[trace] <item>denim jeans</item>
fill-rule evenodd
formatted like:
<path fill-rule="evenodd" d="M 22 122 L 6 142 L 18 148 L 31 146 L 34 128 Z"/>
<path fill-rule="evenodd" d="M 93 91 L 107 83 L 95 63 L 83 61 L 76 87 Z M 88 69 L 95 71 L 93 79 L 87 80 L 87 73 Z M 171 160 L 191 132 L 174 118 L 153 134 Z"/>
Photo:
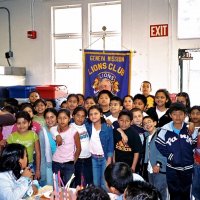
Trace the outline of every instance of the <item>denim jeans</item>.
<path fill-rule="evenodd" d="M 75 188 L 77 185 L 81 185 L 81 181 L 81 177 L 83 177 L 84 180 L 82 180 L 83 181 L 85 182 L 82 183 L 84 187 L 87 185 L 93 184 L 92 166 L 92 161 L 91 157 L 88 158 L 79 158 L 75 164 Z"/>
<path fill-rule="evenodd" d="M 98 186 L 106 190 L 107 190 L 106 187 L 104 176 L 104 172 L 106 167 L 106 159 L 105 157 L 101 157 L 97 158 L 96 157 L 92 157 L 92 161 L 93 177 L 93 181 L 95 186 Z"/>
<path fill-rule="evenodd" d="M 52 163 L 52 169 L 53 173 L 56 173 L 57 174 L 59 170 L 60 172 L 61 178 L 64 184 L 66 184 L 71 177 L 74 172 L 74 162 L 72 161 L 63 163 L 59 163 L 54 161 Z"/>
<path fill-rule="evenodd" d="M 193 177 L 192 190 L 192 194 L 195 198 L 195 200 L 200 200 L 200 165 L 194 164 L 194 172 Z"/>
<path fill-rule="evenodd" d="M 149 183 L 150 183 L 157 188 L 160 193 L 162 197 L 162 200 L 166 200 L 168 199 L 167 196 L 168 191 L 167 186 L 166 174 L 160 173 L 154 174 L 156 173 L 148 173 L 148 177 Z"/>

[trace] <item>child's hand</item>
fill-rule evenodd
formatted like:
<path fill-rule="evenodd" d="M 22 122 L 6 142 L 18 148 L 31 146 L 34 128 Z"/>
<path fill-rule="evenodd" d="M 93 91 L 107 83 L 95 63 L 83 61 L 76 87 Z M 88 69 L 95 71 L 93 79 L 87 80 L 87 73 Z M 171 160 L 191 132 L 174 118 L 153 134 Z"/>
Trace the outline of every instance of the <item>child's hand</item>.
<path fill-rule="evenodd" d="M 56 138 L 56 142 L 58 146 L 62 145 L 62 137 L 59 135 L 57 135 Z"/>
<path fill-rule="evenodd" d="M 153 167 L 153 173 L 157 173 L 155 174 L 159 173 L 160 169 L 160 167 L 156 165 L 154 166 Z"/>
<path fill-rule="evenodd" d="M 194 123 L 190 122 L 189 121 L 188 126 L 189 134 L 192 135 L 193 131 L 194 133 L 195 127 Z"/>
<path fill-rule="evenodd" d="M 38 193 L 38 189 L 37 186 L 33 185 L 32 184 L 33 194 L 34 195 L 36 195 Z"/>
<path fill-rule="evenodd" d="M 36 170 L 34 178 L 37 180 L 41 179 L 40 178 L 40 171 L 38 170 Z"/>
<path fill-rule="evenodd" d="M 107 118 L 106 123 L 110 126 L 112 126 L 112 122 L 108 119 Z"/>
<path fill-rule="evenodd" d="M 6 140 L 1 140 L 0 142 L 0 146 L 5 147 L 6 143 L 7 143 Z"/>
<path fill-rule="evenodd" d="M 27 177 L 31 179 L 32 179 L 33 174 L 31 169 L 28 167 L 26 167 L 23 172 L 22 175 L 22 176 Z"/>

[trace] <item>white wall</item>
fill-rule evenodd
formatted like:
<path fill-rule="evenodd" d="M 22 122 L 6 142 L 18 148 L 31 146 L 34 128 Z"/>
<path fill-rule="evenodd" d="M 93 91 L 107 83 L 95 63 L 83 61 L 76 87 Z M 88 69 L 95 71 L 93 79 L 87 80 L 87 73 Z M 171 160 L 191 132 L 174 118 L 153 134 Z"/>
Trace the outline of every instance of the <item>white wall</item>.
<path fill-rule="evenodd" d="M 131 94 L 133 95 L 139 91 L 140 84 L 144 80 L 148 80 L 152 82 L 153 92 L 160 88 L 166 88 L 171 92 L 178 92 L 179 87 L 178 62 L 178 48 L 200 48 L 200 40 L 177 40 L 177 0 L 122 0 L 122 43 L 125 48 L 138 51 L 133 58 L 132 77 L 131 88 L 132 86 Z M 51 49 L 51 5 L 64 5 L 76 3 L 83 3 L 83 9 L 87 9 L 87 2 L 98 2 L 99 0 L 53 0 L 35 0 L 35 28 L 38 33 L 38 39 L 32 40 L 27 38 L 26 31 L 31 30 L 30 9 L 30 0 L 9 0 L 0 3 L 0 7 L 5 6 L 11 11 L 12 49 L 15 57 L 11 60 L 13 66 L 27 67 L 27 84 L 42 84 L 53 83 L 54 79 L 53 73 Z M 4 11 L 0 10 L 0 65 L 8 65 L 4 57 L 4 53 L 8 50 L 7 27 L 7 17 Z M 151 24 L 169 24 L 169 37 L 150 38 L 149 29 Z M 87 28 L 83 34 L 84 41 L 83 46 L 88 46 Z M 85 16 L 83 24 L 87 24 L 87 16 Z M 82 87 L 79 91 L 82 92 Z"/>

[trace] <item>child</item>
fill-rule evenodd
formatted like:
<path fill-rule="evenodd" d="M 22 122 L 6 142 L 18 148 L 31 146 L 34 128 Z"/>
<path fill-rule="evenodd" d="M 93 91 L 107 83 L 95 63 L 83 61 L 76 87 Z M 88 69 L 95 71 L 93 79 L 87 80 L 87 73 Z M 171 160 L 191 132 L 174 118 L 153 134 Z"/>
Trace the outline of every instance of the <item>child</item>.
<path fill-rule="evenodd" d="M 89 148 L 89 136 L 85 125 L 85 121 L 87 114 L 86 108 L 79 106 L 73 111 L 73 116 L 74 122 L 70 125 L 75 128 L 79 134 L 81 143 L 81 153 L 75 165 L 75 186 L 80 185 L 84 187 L 93 183 L 92 170 L 92 163 L 91 154 Z"/>
<path fill-rule="evenodd" d="M 53 99 L 46 99 L 46 108 L 56 108 L 56 101 Z"/>
<path fill-rule="evenodd" d="M 111 92 L 107 90 L 101 90 L 98 95 L 98 103 L 101 108 L 102 108 L 103 114 L 105 117 L 109 116 L 111 114 L 110 111 L 110 100 L 112 97 L 113 96 Z"/>
<path fill-rule="evenodd" d="M 172 103 L 169 109 L 169 112 L 173 122 L 171 122 L 162 127 L 160 132 L 159 132 L 155 142 L 156 142 L 156 146 L 163 156 L 167 157 L 167 163 L 166 174 L 168 187 L 171 199 L 190 199 L 190 190 L 192 181 L 193 165 L 194 161 L 193 157 L 194 141 L 191 135 L 188 130 L 187 125 L 184 121 L 186 114 L 186 110 L 185 106 L 181 103 Z"/>
<path fill-rule="evenodd" d="M 33 91 L 29 93 L 29 102 L 30 102 L 33 107 L 36 100 L 40 99 L 40 96 L 38 92 L 37 91 Z"/>
<path fill-rule="evenodd" d="M 149 183 L 150 183 L 158 189 L 161 194 L 163 200 L 167 200 L 167 189 L 166 170 L 166 157 L 163 156 L 158 150 L 155 144 L 155 140 L 160 129 L 156 129 L 156 123 L 154 119 L 149 116 L 147 116 L 143 118 L 143 126 L 144 128 L 147 132 L 149 136 L 147 136 L 146 143 L 146 148 L 144 164 L 145 162 L 147 165 L 148 177 Z"/>
<path fill-rule="evenodd" d="M 123 98 L 122 102 L 123 100 L 123 105 L 124 109 L 129 110 L 131 110 L 133 107 L 133 97 L 131 95 L 127 95 Z"/>
<path fill-rule="evenodd" d="M 67 98 L 66 105 L 67 103 L 67 108 L 70 112 L 70 118 L 72 118 L 72 115 L 74 110 L 79 104 L 79 99 L 77 95 L 75 94 L 70 94 Z"/>
<path fill-rule="evenodd" d="M 105 118 L 104 120 L 103 115 L 102 109 L 98 106 L 96 105 L 89 107 L 88 113 L 89 119 L 89 123 L 87 124 L 87 128 L 90 138 L 90 151 L 92 155 L 93 178 L 94 185 L 99 186 L 105 189 L 106 189 L 104 177 L 104 171 L 107 165 L 111 163 L 112 162 L 113 152 L 114 151 L 113 146 L 113 132 L 112 127 L 108 126 L 105 122 Z"/>
<path fill-rule="evenodd" d="M 161 127 L 170 122 L 171 120 L 171 119 L 169 115 L 168 109 L 171 103 L 171 99 L 170 99 L 168 91 L 164 89 L 160 89 L 156 91 L 155 98 L 155 107 L 153 107 L 147 110 L 147 114 L 153 118 L 154 118 L 157 123 L 156 127 Z"/>
<path fill-rule="evenodd" d="M 28 156 L 29 166 L 33 167 L 33 155 L 35 149 L 36 157 L 36 162 L 35 175 L 35 179 L 39 179 L 40 177 L 40 158 L 41 160 L 40 153 L 40 148 L 38 136 L 34 131 L 30 130 L 31 120 L 30 116 L 27 112 L 23 111 L 21 111 L 16 114 L 16 121 L 17 131 L 9 135 L 8 139 L 7 137 L 7 142 L 8 144 L 12 143 L 16 143 L 23 144 L 27 149 Z"/>
<path fill-rule="evenodd" d="M 21 106 L 20 110 L 23 111 L 24 111 L 28 112 L 32 120 L 34 115 L 33 112 L 34 112 L 33 108 L 30 103 L 23 103 L 22 105 L 21 103 Z M 41 130 L 41 126 L 38 122 L 34 121 L 33 120 L 31 126 L 31 130 L 32 130 L 38 134 L 39 134 L 40 130 Z M 17 125 L 15 124 L 12 129 L 12 133 L 13 132 L 17 131 Z"/>
<path fill-rule="evenodd" d="M 143 115 L 143 116 L 147 116 L 147 115 L 144 111 L 146 110 L 147 100 L 145 96 L 141 94 L 136 94 L 133 98 L 133 108 L 138 108 L 142 111 Z"/>
<path fill-rule="evenodd" d="M 53 155 L 53 159 L 52 166 L 53 173 L 58 173 L 58 171 L 60 171 L 62 180 L 63 180 L 64 184 L 66 184 L 74 172 L 74 165 L 76 162 L 80 154 L 81 150 L 80 138 L 78 133 L 74 128 L 69 126 L 70 118 L 70 111 L 66 109 L 62 109 L 58 111 L 58 118 L 57 116 L 58 125 L 51 128 L 50 129 L 54 139 L 56 139 L 57 147 L 56 151 Z"/>
<path fill-rule="evenodd" d="M 53 108 L 47 108 L 44 113 L 45 123 L 46 121 L 46 126 L 44 127 L 42 127 L 42 129 L 39 134 L 39 138 L 41 150 L 41 175 L 40 184 L 41 186 L 48 185 L 53 185 L 53 181 L 52 164 L 52 155 L 55 153 L 56 149 L 56 143 L 54 139 L 53 141 L 52 135 L 50 132 L 50 128 L 57 125 L 57 111 Z"/>
<path fill-rule="evenodd" d="M 110 109 L 111 115 L 110 115 L 106 117 L 105 116 L 106 122 L 110 125 L 112 125 L 114 121 L 117 121 L 118 117 L 119 114 L 122 109 L 123 109 L 122 102 L 121 98 L 120 98 L 116 96 L 115 96 L 111 98 L 110 103 Z"/>
<path fill-rule="evenodd" d="M 142 148 L 142 146 L 140 138 L 138 134 L 131 126 L 131 122 L 133 118 L 131 111 L 126 110 L 122 110 L 119 114 L 118 119 L 119 127 L 124 131 L 128 138 L 128 141 L 125 145 L 122 141 L 122 138 L 118 131 L 115 128 L 114 131 L 114 138 L 115 158 L 115 162 L 124 162 L 128 164 L 131 168 L 133 173 L 134 172 L 138 172 L 139 170 L 139 158 Z"/>
<path fill-rule="evenodd" d="M 91 106 L 96 105 L 97 101 L 96 103 L 96 98 L 91 96 L 87 96 L 89 97 L 86 97 L 84 104 L 85 109 L 88 111 Z"/>
<path fill-rule="evenodd" d="M 154 96 L 150 94 L 152 90 L 152 87 L 150 82 L 148 81 L 143 81 L 141 85 L 140 90 L 145 97 L 146 97 L 147 101 L 146 110 L 150 109 L 149 108 L 154 106 Z"/>
<path fill-rule="evenodd" d="M 31 196 L 32 194 L 36 194 L 38 190 L 38 185 L 37 181 L 32 182 L 32 178 L 33 174 L 31 170 L 27 166 L 28 162 L 26 150 L 25 146 L 24 146 L 20 144 L 14 144 L 14 143 L 6 146 L 3 151 L 0 157 L 0 200 L 22 199 L 24 197 Z"/>
<path fill-rule="evenodd" d="M 84 106 L 85 98 L 83 94 L 79 93 L 77 95 L 79 100 L 79 104 L 77 105 L 81 106 Z"/>
<path fill-rule="evenodd" d="M 46 108 L 46 101 L 42 99 L 37 99 L 34 104 L 34 108 L 36 112 L 36 115 L 34 115 L 33 120 L 34 121 L 38 122 L 41 126 L 45 126 L 46 125 L 45 123 L 44 116 L 44 112 Z"/>
<path fill-rule="evenodd" d="M 104 174 L 106 182 L 109 192 L 116 194 L 116 198 L 117 200 L 121 200 L 123 199 L 123 195 L 126 188 L 129 183 L 133 182 L 133 175 L 130 167 L 125 163 L 121 162 L 116 162 L 118 163 L 110 164 L 108 165 L 105 170 Z"/>

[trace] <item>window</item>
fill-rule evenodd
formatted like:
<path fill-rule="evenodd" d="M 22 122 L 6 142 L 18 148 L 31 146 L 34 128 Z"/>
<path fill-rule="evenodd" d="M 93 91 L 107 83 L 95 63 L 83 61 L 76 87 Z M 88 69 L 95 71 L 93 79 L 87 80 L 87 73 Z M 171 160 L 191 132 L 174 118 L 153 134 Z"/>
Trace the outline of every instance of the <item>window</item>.
<path fill-rule="evenodd" d="M 120 50 L 121 48 L 121 3 L 119 2 L 110 2 L 112 3 L 92 4 L 90 6 L 90 49 L 94 49 L 103 50 L 105 47 L 105 50 Z M 106 28 L 105 32 L 104 33 L 103 29 Z M 104 41 L 104 37 L 105 39 L 105 44 Z"/>
<path fill-rule="evenodd" d="M 178 3 L 178 38 L 182 39 L 187 38 L 200 38 L 200 11 L 199 13 L 200 1 L 198 0 L 179 0 Z"/>

